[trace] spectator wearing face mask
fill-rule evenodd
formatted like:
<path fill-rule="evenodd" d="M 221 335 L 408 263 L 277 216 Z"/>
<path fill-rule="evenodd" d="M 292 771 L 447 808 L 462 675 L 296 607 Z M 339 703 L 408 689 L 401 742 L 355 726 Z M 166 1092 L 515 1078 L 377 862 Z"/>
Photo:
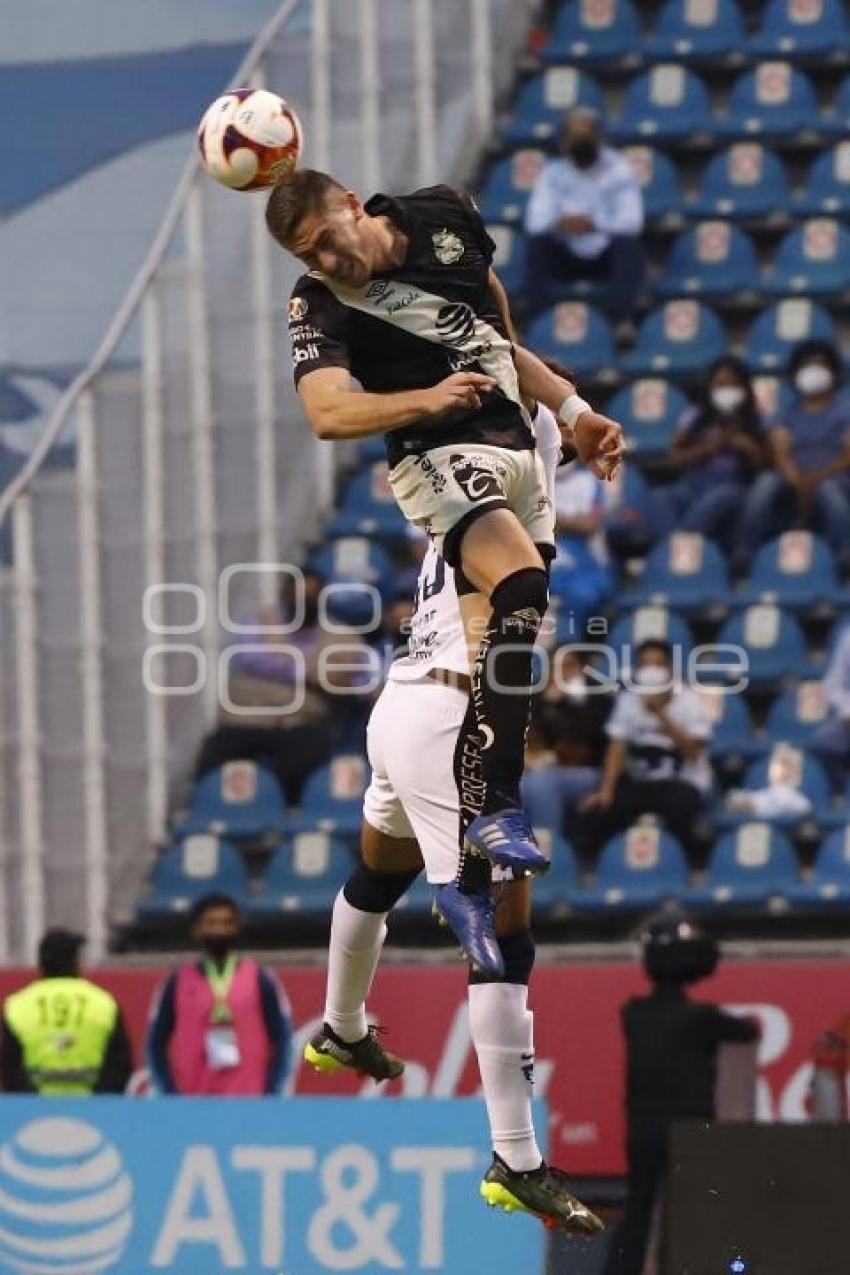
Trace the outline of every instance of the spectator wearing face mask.
<path fill-rule="evenodd" d="M 643 226 L 643 202 L 639 183 L 626 158 L 603 143 L 600 121 L 595 111 L 580 107 L 565 118 L 562 135 L 561 156 L 546 163 L 535 185 L 526 211 L 527 250 L 524 289 L 528 312 L 536 315 L 555 300 L 549 284 L 591 280 L 603 282 L 607 290 L 606 307 L 617 322 L 630 321 L 643 277 L 644 259 L 640 236 Z"/>
<path fill-rule="evenodd" d="M 841 389 L 841 360 L 835 345 L 824 341 L 808 341 L 795 348 L 789 362 L 788 373 L 796 399 L 769 424 L 768 433 L 775 470 L 759 475 L 746 501 L 737 530 L 737 540 L 742 554 L 752 557 L 764 540 L 786 527 L 793 516 L 821 533 L 844 562 L 850 546 L 850 398 Z"/>
<path fill-rule="evenodd" d="M 737 358 L 726 355 L 713 363 L 698 403 L 685 414 L 678 427 L 668 462 L 680 476 L 667 490 L 673 505 L 673 525 L 682 530 L 700 533 L 718 540 L 729 550 L 734 547 L 735 524 L 754 476 L 767 464 L 768 454 L 765 436 L 750 376 L 745 364 Z"/>
<path fill-rule="evenodd" d="M 646 814 L 656 814 L 694 859 L 697 849 L 694 835 L 711 786 L 711 772 L 707 749 L 712 727 L 697 693 L 678 684 L 674 674 L 672 650 L 668 643 L 656 639 L 646 641 L 638 648 L 631 679 L 632 689 L 621 690 L 607 726 L 608 742 L 599 789 L 580 802 L 581 818 L 572 836 L 582 855 L 596 857 L 606 841 Z"/>

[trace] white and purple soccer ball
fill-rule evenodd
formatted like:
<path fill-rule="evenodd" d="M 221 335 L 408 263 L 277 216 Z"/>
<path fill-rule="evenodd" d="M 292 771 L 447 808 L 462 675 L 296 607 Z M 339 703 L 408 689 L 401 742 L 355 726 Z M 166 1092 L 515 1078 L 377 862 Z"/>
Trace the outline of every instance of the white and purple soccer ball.
<path fill-rule="evenodd" d="M 198 129 L 198 142 L 204 168 L 214 179 L 231 189 L 251 191 L 271 188 L 296 167 L 303 145 L 302 129 L 297 114 L 283 98 L 265 89 L 238 89 L 225 94 L 212 103 L 203 116 Z"/>

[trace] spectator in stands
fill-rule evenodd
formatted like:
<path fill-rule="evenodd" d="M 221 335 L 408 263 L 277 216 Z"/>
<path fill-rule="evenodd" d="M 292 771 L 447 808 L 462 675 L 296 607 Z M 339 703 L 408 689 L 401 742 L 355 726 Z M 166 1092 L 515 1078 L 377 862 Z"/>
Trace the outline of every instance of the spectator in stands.
<path fill-rule="evenodd" d="M 758 476 L 750 493 L 736 532 L 740 553 L 751 558 L 763 541 L 786 526 L 789 514 L 817 527 L 842 561 L 846 563 L 850 541 L 850 399 L 841 389 L 841 360 L 838 350 L 830 342 L 815 340 L 802 343 L 793 350 L 787 371 L 796 396 L 790 408 L 780 411 L 768 428 L 775 469 Z"/>
<path fill-rule="evenodd" d="M 597 614 L 613 593 L 615 581 L 609 558 L 604 525 L 607 512 L 604 486 L 601 480 L 578 462 L 558 468 L 555 483 L 555 502 L 557 557 L 559 567 L 568 566 L 571 571 L 568 594 L 565 602 L 571 617 L 570 637 L 577 641 L 583 640 L 588 619 Z"/>
<path fill-rule="evenodd" d="M 528 760 L 522 784 L 523 804 L 533 824 L 563 832 L 579 801 L 599 788 L 605 745 L 605 724 L 612 706 L 612 693 L 588 672 L 584 650 L 564 645 L 552 654 L 550 678 L 545 688 L 533 698 Z"/>
<path fill-rule="evenodd" d="M 119 1004 L 109 992 L 80 976 L 79 955 L 86 940 L 81 935 L 59 928 L 49 930 L 40 942 L 38 957 L 41 977 L 7 999 L 3 1011 L 0 1071 L 5 1092 L 58 1097 L 74 1097 L 124 1093 L 132 1072 L 131 1047 Z"/>
<path fill-rule="evenodd" d="M 184 965 L 169 976 L 159 994 L 153 1010 L 147 1041 L 148 1064 L 156 1088 L 160 1094 L 191 1096 L 254 1096 L 279 1095 L 288 1069 L 291 1039 L 290 1010 L 276 977 L 253 960 L 237 957 L 235 950 L 239 942 L 240 918 L 236 903 L 226 895 L 211 894 L 197 901 L 192 911 L 192 936 L 202 952 L 201 959 Z"/>
<path fill-rule="evenodd" d="M 669 458 L 670 467 L 681 476 L 665 490 L 673 505 L 673 524 L 680 529 L 699 533 L 721 541 L 728 551 L 734 548 L 736 523 L 753 478 L 769 462 L 766 441 L 749 371 L 740 359 L 725 355 L 713 363 L 697 403 L 686 412 L 679 424 Z"/>
<path fill-rule="evenodd" d="M 693 858 L 697 848 L 695 836 L 712 780 L 707 748 L 712 728 L 701 699 L 694 691 L 676 684 L 671 645 L 655 638 L 642 643 L 637 650 L 632 680 L 634 688 L 620 691 L 606 730 L 609 737 L 599 789 L 585 798 L 580 805 L 581 816 L 570 833 L 583 854 L 595 856 L 607 840 L 645 814 L 657 815 Z"/>
<path fill-rule="evenodd" d="M 347 731 L 354 728 L 368 709 L 368 693 L 379 685 L 379 660 L 357 633 L 329 632 L 320 620 L 319 599 L 326 581 L 320 573 L 308 568 L 300 579 L 284 574 L 278 604 L 246 618 L 235 641 L 251 649 L 236 652 L 231 661 L 227 703 L 221 706 L 217 728 L 204 740 L 195 769 L 199 776 L 231 760 L 250 759 L 265 765 L 275 773 L 290 804 L 296 804 L 307 776 L 331 757 Z M 301 610 L 304 614 L 300 626 L 292 632 L 276 633 L 273 628 L 294 621 Z"/>
<path fill-rule="evenodd" d="M 822 762 L 835 792 L 842 792 L 850 769 L 850 625 L 842 631 L 832 653 L 823 683 L 830 711 L 828 719 L 815 730 L 807 747 Z"/>
<path fill-rule="evenodd" d="M 552 158 L 545 165 L 535 185 L 526 211 L 525 301 L 530 314 L 536 314 L 553 303 L 551 283 L 593 280 L 605 283 L 607 307 L 615 321 L 630 323 L 645 269 L 640 235 L 643 227 L 643 202 L 639 183 L 627 160 L 615 150 L 604 145 L 599 117 L 594 110 L 584 107 L 571 111 L 564 121 L 560 158 Z"/>

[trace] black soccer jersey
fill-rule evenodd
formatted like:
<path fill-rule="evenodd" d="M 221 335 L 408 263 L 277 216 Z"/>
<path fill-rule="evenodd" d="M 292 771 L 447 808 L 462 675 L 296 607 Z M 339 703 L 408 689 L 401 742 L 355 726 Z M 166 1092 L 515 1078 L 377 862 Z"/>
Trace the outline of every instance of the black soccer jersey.
<path fill-rule="evenodd" d="M 534 440 L 527 415 L 521 404 L 511 345 L 487 278 L 495 246 L 470 198 L 443 185 L 395 198 L 377 194 L 364 206 L 370 215 L 387 215 L 409 238 L 404 263 L 374 276 L 363 288 L 347 288 L 313 270 L 296 282 L 288 308 L 295 379 L 318 368 L 345 367 L 368 392 L 389 392 L 431 387 L 455 371 L 470 370 L 492 375 L 499 387 L 484 398 L 481 408 L 451 412 L 437 422 L 431 420 L 389 432 L 386 436 L 389 465 L 447 443 L 485 443 L 516 450 L 533 449 Z"/>

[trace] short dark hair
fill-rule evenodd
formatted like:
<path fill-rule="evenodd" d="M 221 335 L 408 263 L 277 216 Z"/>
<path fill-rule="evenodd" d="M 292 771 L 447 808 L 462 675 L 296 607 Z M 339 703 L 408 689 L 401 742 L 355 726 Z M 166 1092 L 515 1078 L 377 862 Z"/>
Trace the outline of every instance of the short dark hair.
<path fill-rule="evenodd" d="M 642 655 L 649 651 L 656 651 L 661 653 L 665 658 L 668 664 L 672 666 L 673 660 L 673 649 L 671 644 L 666 640 L 659 638 L 648 638 L 640 643 L 635 652 L 635 661 L 639 660 Z"/>
<path fill-rule="evenodd" d="M 273 238 L 288 250 L 304 218 L 313 215 L 323 208 L 329 193 L 333 190 L 345 191 L 345 187 L 325 173 L 310 169 L 296 169 L 285 177 L 274 187 L 268 201 L 265 214 L 267 227 Z"/>
<path fill-rule="evenodd" d="M 793 380 L 800 368 L 814 359 L 819 359 L 826 363 L 832 371 L 834 381 L 836 385 L 840 384 L 842 373 L 842 365 L 839 353 L 835 345 L 827 340 L 812 339 L 803 342 L 794 347 L 788 362 L 788 375 Z"/>
<path fill-rule="evenodd" d="M 77 973 L 79 952 L 85 943 L 84 936 L 62 928 L 52 928 L 45 933 L 39 945 L 38 954 L 38 962 L 40 970 L 45 977 L 62 977 L 73 976 Z"/>
<path fill-rule="evenodd" d="M 232 897 L 222 892 L 210 892 L 195 901 L 190 912 L 190 920 L 193 927 L 201 920 L 207 912 L 217 908 L 229 908 L 238 920 L 241 914 L 239 906 Z"/>

